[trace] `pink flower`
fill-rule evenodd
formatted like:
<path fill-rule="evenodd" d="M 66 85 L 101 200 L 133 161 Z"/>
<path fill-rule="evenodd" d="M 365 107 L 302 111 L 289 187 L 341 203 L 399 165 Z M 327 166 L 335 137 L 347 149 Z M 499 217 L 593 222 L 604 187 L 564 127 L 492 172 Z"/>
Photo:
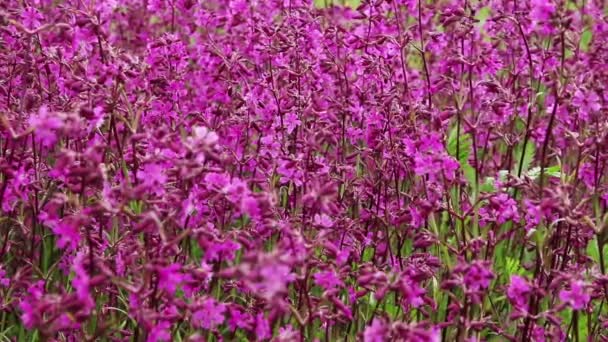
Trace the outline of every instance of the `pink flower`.
<path fill-rule="evenodd" d="M 40 21 L 44 19 L 42 15 L 36 8 L 32 7 L 27 7 L 22 11 L 21 15 L 22 21 L 23 19 L 23 24 L 26 28 L 30 29 L 34 29 L 38 27 L 41 23 Z"/>
<path fill-rule="evenodd" d="M 568 290 L 564 289 L 559 292 L 559 297 L 562 302 L 566 303 L 570 306 L 575 310 L 580 310 L 586 307 L 590 300 L 590 296 L 587 292 L 585 283 L 581 281 L 576 280 L 570 282 L 570 289 Z"/>
<path fill-rule="evenodd" d="M 519 220 L 519 214 L 517 204 L 507 193 L 501 193 L 489 199 L 488 205 L 482 207 L 479 212 L 480 216 L 480 223 L 483 227 L 489 222 L 495 222 L 500 225 L 510 220 L 516 221 Z"/>
<path fill-rule="evenodd" d="M 219 139 L 218 135 L 214 132 L 210 131 L 207 127 L 195 126 L 192 129 L 192 136 L 187 139 L 188 142 L 194 153 L 194 159 L 198 162 L 203 164 L 206 159 L 206 155 L 211 152 L 215 149 Z"/>
<path fill-rule="evenodd" d="M 320 213 L 322 214 L 315 214 L 313 220 L 314 223 L 319 226 L 326 228 L 331 228 L 334 224 L 334 223 L 329 216 L 324 213 Z"/>
<path fill-rule="evenodd" d="M 158 163 L 149 163 L 143 166 L 143 170 L 141 170 L 137 173 L 137 177 L 141 182 L 142 185 L 158 195 L 162 195 L 164 192 L 164 187 L 167 180 L 167 176 L 165 174 L 165 167 Z"/>
<path fill-rule="evenodd" d="M 280 160 L 277 168 L 277 172 L 281 175 L 281 183 L 287 183 L 290 181 L 294 183 L 295 185 L 300 186 L 303 184 L 303 171 L 299 170 L 295 161 L 289 160 Z"/>
<path fill-rule="evenodd" d="M 49 147 L 55 144 L 58 139 L 58 133 L 64 126 L 64 121 L 59 113 L 51 113 L 46 106 L 41 106 L 37 115 L 32 115 L 29 120 L 29 124 L 35 130 L 36 138 L 44 147 Z"/>
<path fill-rule="evenodd" d="M 21 318 L 25 327 L 30 329 L 34 327 L 39 323 L 42 318 L 42 313 L 38 309 L 38 304 L 43 295 L 44 291 L 45 282 L 41 280 L 32 284 L 28 287 L 27 292 L 25 296 L 19 303 L 18 307 L 22 311 Z"/>
<path fill-rule="evenodd" d="M 481 262 L 474 262 L 469 266 L 464 274 L 464 283 L 467 289 L 475 291 L 483 290 L 488 288 L 492 279 L 495 277 L 489 268 L 489 266 Z"/>
<path fill-rule="evenodd" d="M 555 12 L 556 8 L 554 4 L 549 0 L 531 0 L 531 7 L 530 16 L 533 20 L 543 22 L 541 21 L 546 21 L 550 19 Z"/>
<path fill-rule="evenodd" d="M 279 264 L 269 264 L 261 267 L 258 272 L 260 280 L 250 284 L 251 288 L 264 298 L 269 300 L 274 298 L 274 297 L 285 293 L 287 289 L 287 285 L 291 282 L 295 280 L 295 276 L 287 265 Z"/>
<path fill-rule="evenodd" d="M 513 305 L 517 308 L 527 310 L 527 295 L 531 292 L 531 288 L 526 279 L 522 277 L 514 274 L 511 278 L 511 282 L 507 290 L 507 296 Z"/>
<path fill-rule="evenodd" d="M 403 301 L 406 304 L 416 308 L 420 307 L 424 302 L 423 296 L 425 295 L 426 291 L 420 287 L 418 283 L 412 279 L 408 277 L 404 277 L 400 282 L 400 290 L 403 296 Z"/>
<path fill-rule="evenodd" d="M 546 332 L 543 326 L 536 325 L 532 331 L 532 338 L 533 342 L 545 342 L 546 340 Z"/>
<path fill-rule="evenodd" d="M 270 326 L 268 321 L 265 317 L 263 312 L 261 312 L 256 315 L 256 326 L 255 331 L 257 340 L 260 341 L 266 340 L 270 338 L 272 336 Z"/>
<path fill-rule="evenodd" d="M 74 259 L 74 264 L 73 268 L 75 276 L 72 281 L 72 284 L 74 288 L 78 298 L 81 302 L 82 308 L 87 314 L 95 307 L 95 303 L 91 294 L 90 277 L 85 269 L 85 265 L 84 264 L 85 260 L 88 260 L 87 255 L 83 252 L 79 252 Z"/>
<path fill-rule="evenodd" d="M 5 288 L 9 287 L 10 283 L 10 279 L 6 277 L 6 272 L 4 269 L 4 267 L 0 266 L 0 286 Z"/>
<path fill-rule="evenodd" d="M 342 286 L 343 284 L 342 280 L 339 279 L 336 274 L 332 269 L 328 271 L 324 271 L 314 274 L 314 280 L 316 284 L 322 287 L 326 290 L 330 290 L 336 287 Z"/>
<path fill-rule="evenodd" d="M 287 129 L 287 133 L 290 134 L 294 131 L 296 127 L 300 126 L 301 122 L 298 117 L 295 113 L 289 112 L 291 113 L 286 114 L 284 120 L 284 125 L 285 123 Z"/>
<path fill-rule="evenodd" d="M 235 308 L 229 307 L 230 318 L 228 321 L 228 325 L 233 332 L 238 328 L 247 330 L 251 328 L 252 321 L 253 319 L 251 315 L 247 313 L 244 313 L 240 310 Z"/>
<path fill-rule="evenodd" d="M 284 327 L 279 328 L 279 333 L 277 337 L 277 341 L 286 342 L 299 340 L 299 332 L 294 330 L 292 326 L 290 325 Z"/>
<path fill-rule="evenodd" d="M 170 329 L 171 325 L 168 321 L 161 320 L 151 328 L 146 341 L 149 342 L 158 342 L 171 341 L 171 336 Z"/>
<path fill-rule="evenodd" d="M 247 1 L 243 0 L 230 0 L 229 7 L 235 14 L 241 13 L 247 10 L 248 9 L 248 5 Z"/>
<path fill-rule="evenodd" d="M 56 242 L 58 248 L 66 248 L 69 250 L 75 250 L 80 242 L 80 233 L 78 227 L 72 222 L 68 220 L 64 219 L 64 220 L 51 224 L 51 227 L 50 227 L 54 234 L 58 236 L 58 240 Z"/>
<path fill-rule="evenodd" d="M 236 203 L 241 203 L 243 199 L 249 196 L 250 192 L 248 186 L 246 182 L 240 179 L 235 178 L 225 187 L 224 187 L 223 191 L 226 195 L 227 199 L 233 203 L 238 204 Z"/>
<path fill-rule="evenodd" d="M 530 200 L 526 199 L 524 200 L 525 210 L 525 217 L 526 225 L 525 227 L 527 231 L 530 231 L 536 227 L 541 221 L 543 217 L 542 211 L 539 206 L 534 204 Z"/>
<path fill-rule="evenodd" d="M 601 103 L 598 94 L 594 91 L 584 91 L 580 89 L 577 89 L 572 100 L 572 104 L 577 110 L 579 114 L 579 119 L 585 122 L 589 121 L 593 113 L 600 111 L 601 107 Z"/>
<path fill-rule="evenodd" d="M 223 261 L 231 261 L 235 258 L 235 253 L 240 249 L 241 245 L 231 240 L 227 240 L 222 242 L 211 242 L 207 243 L 205 251 L 204 260 L 206 262 L 222 260 Z"/>
<path fill-rule="evenodd" d="M 375 318 L 371 325 L 367 326 L 364 332 L 363 337 L 363 342 L 383 342 L 388 340 L 389 332 L 389 328 L 385 322 L 377 318 Z"/>
<path fill-rule="evenodd" d="M 207 298 L 202 304 L 201 308 L 195 311 L 192 315 L 192 319 L 194 324 L 202 328 L 212 330 L 217 326 L 223 323 L 225 318 L 224 314 L 226 310 L 226 305 L 218 302 L 212 298 Z"/>
<path fill-rule="evenodd" d="M 170 294 L 174 293 L 178 285 L 179 285 L 184 281 L 184 276 L 181 272 L 181 265 L 176 263 L 163 267 L 158 267 L 157 271 L 158 273 L 158 285 L 159 289 L 164 289 Z"/>
<path fill-rule="evenodd" d="M 255 197 L 251 196 L 246 196 L 242 199 L 241 204 L 241 208 L 242 212 L 248 215 L 252 218 L 258 218 L 261 216 L 262 212 L 258 201 Z"/>
<path fill-rule="evenodd" d="M 205 184 L 206 185 L 208 189 L 220 190 L 226 187 L 230 184 L 230 179 L 228 175 L 224 174 L 211 172 L 211 173 L 206 174 L 204 178 Z"/>

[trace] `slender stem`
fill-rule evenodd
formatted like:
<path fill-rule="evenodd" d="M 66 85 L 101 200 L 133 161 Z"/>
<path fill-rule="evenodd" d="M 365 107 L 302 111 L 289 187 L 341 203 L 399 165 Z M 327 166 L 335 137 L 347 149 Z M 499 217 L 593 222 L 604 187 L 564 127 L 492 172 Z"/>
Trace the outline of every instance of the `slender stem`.
<path fill-rule="evenodd" d="M 418 0 L 418 26 L 420 42 L 420 52 L 423 63 L 423 66 L 426 78 L 427 88 L 427 104 L 430 109 L 432 107 L 431 94 L 431 85 L 428 67 L 428 64 L 426 58 L 424 42 L 423 36 L 422 21 L 422 5 L 421 0 Z"/>
<path fill-rule="evenodd" d="M 546 162 L 546 155 L 548 146 L 551 138 L 552 132 L 553 127 L 556 114 L 559 103 L 559 100 L 557 86 L 556 84 L 554 91 L 555 102 L 551 113 L 550 118 L 545 134 L 545 136 L 542 148 L 541 157 L 540 188 L 540 194 L 542 195 L 543 191 L 544 181 Z"/>

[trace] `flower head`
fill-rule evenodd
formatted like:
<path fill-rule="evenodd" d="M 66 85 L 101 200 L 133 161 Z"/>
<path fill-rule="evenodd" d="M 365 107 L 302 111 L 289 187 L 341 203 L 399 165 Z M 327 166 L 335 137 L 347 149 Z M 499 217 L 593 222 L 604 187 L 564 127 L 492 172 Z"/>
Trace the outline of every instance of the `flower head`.
<path fill-rule="evenodd" d="M 24 26 L 30 29 L 33 29 L 39 26 L 41 23 L 40 21 L 44 19 L 44 17 L 36 8 L 32 7 L 27 7 L 21 12 L 21 17 L 23 21 Z"/>
<path fill-rule="evenodd" d="M 49 147 L 55 144 L 58 140 L 60 131 L 64 126 L 64 121 L 60 113 L 50 112 L 46 106 L 41 106 L 37 115 L 32 115 L 30 118 L 29 123 L 34 130 L 37 140 L 42 143 L 42 146 Z"/>
<path fill-rule="evenodd" d="M 178 286 L 183 282 L 184 276 L 181 272 L 181 265 L 176 263 L 166 266 L 162 266 L 157 268 L 158 276 L 158 285 L 159 289 L 165 289 L 169 294 L 173 294 Z"/>
<path fill-rule="evenodd" d="M 590 296 L 587 291 L 585 283 L 579 280 L 574 280 L 570 282 L 570 289 L 564 289 L 559 292 L 559 297 L 561 301 L 567 304 L 575 310 L 580 310 L 584 308 L 588 304 L 590 300 Z"/>
<path fill-rule="evenodd" d="M 522 277 L 517 275 L 513 275 L 509 286 L 507 290 L 507 296 L 513 305 L 520 309 L 527 310 L 527 296 L 531 291 L 531 286 L 527 283 L 526 279 Z"/>
<path fill-rule="evenodd" d="M 484 290 L 488 288 L 494 276 L 489 266 L 482 262 L 478 261 L 473 263 L 467 267 L 464 273 L 464 284 L 467 289 L 474 291 Z"/>
<path fill-rule="evenodd" d="M 337 277 L 336 273 L 332 270 L 325 271 L 319 272 L 314 275 L 314 280 L 316 284 L 322 287 L 326 290 L 329 290 L 343 285 L 343 282 Z"/>
<path fill-rule="evenodd" d="M 221 303 L 212 298 L 208 298 L 202 302 L 201 307 L 192 314 L 192 318 L 195 325 L 200 326 L 201 328 L 214 330 L 218 325 L 223 323 L 225 319 L 226 304 Z"/>
<path fill-rule="evenodd" d="M 383 342 L 387 340 L 389 335 L 389 328 L 386 323 L 382 320 L 375 318 L 371 325 L 367 326 L 364 332 L 363 337 L 364 342 Z"/>

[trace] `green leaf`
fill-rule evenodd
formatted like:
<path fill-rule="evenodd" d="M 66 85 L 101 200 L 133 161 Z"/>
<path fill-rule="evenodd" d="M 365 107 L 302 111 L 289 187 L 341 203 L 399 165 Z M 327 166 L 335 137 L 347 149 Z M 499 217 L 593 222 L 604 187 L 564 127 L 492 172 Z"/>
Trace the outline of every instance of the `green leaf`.
<path fill-rule="evenodd" d="M 514 274 L 520 274 L 520 275 L 524 273 L 524 269 L 522 268 L 518 259 L 510 257 L 507 257 L 506 260 L 505 270 L 507 275 L 509 277 Z"/>
<path fill-rule="evenodd" d="M 475 19 L 479 20 L 481 25 L 483 25 L 491 15 L 491 11 L 490 7 L 486 6 L 487 7 L 483 7 L 478 10 L 475 16 Z"/>
<path fill-rule="evenodd" d="M 545 168 L 545 176 L 560 178 L 562 175 L 559 165 L 554 165 Z M 537 166 L 532 168 L 527 172 L 524 174 L 533 179 L 540 177 L 540 166 Z"/>
<path fill-rule="evenodd" d="M 399 305 L 395 303 L 396 295 L 394 292 L 393 294 L 388 296 L 386 301 L 385 304 L 385 309 L 391 318 L 395 319 L 399 310 Z"/>
<path fill-rule="evenodd" d="M 330 7 L 333 5 L 344 5 L 348 7 L 350 7 L 354 9 L 358 7 L 361 2 L 361 0 L 314 0 L 314 3 L 315 7 L 320 8 Z"/>
<path fill-rule="evenodd" d="M 496 191 L 495 184 L 494 186 L 495 181 L 494 177 L 486 177 L 484 183 L 480 185 L 480 191 L 483 192 L 494 192 Z"/>
<path fill-rule="evenodd" d="M 201 259 L 203 256 L 203 252 L 198 243 L 199 242 L 195 240 L 197 239 L 190 239 L 189 241 L 190 245 L 190 249 L 192 258 L 194 258 L 194 260 L 201 260 Z M 238 250 L 237 253 L 241 251 L 239 250 Z"/>
<path fill-rule="evenodd" d="M 370 261 L 373 257 L 374 253 L 374 249 L 370 247 L 366 247 L 363 254 L 363 261 L 365 262 Z"/>
<path fill-rule="evenodd" d="M 463 172 L 464 175 L 467 180 L 471 186 L 474 186 L 475 184 L 475 170 L 470 164 L 466 163 L 463 165 L 461 165 Z"/>
<path fill-rule="evenodd" d="M 535 144 L 529 140 L 525 149 L 523 160 L 522 169 L 522 174 L 525 174 L 534 158 L 536 150 Z M 515 162 L 514 174 L 517 175 L 519 168 L 519 164 L 521 160 L 522 153 L 523 147 L 524 141 L 517 145 L 514 151 L 514 155 L 513 155 Z"/>
<path fill-rule="evenodd" d="M 134 200 L 129 202 L 129 207 L 133 213 L 138 215 L 142 213 L 143 211 L 143 202 L 139 200 Z"/>
<path fill-rule="evenodd" d="M 447 144 L 447 148 L 448 154 L 456 158 L 460 163 L 463 167 L 468 161 L 469 156 L 471 151 L 471 147 L 472 141 L 470 135 L 462 132 L 462 128 L 458 138 L 458 132 L 457 125 L 451 129 L 448 137 Z"/>
<path fill-rule="evenodd" d="M 593 36 L 592 32 L 589 30 L 585 30 L 581 35 L 579 45 L 580 49 L 585 52 L 588 51 L 590 43 L 591 43 Z"/>
<path fill-rule="evenodd" d="M 591 240 L 590 240 L 587 246 L 586 251 L 587 256 L 588 256 L 595 261 L 595 263 L 599 265 L 600 258 L 597 240 L 597 237 Z M 604 260 L 608 260 L 608 248 L 604 248 L 603 252 L 604 258 Z"/>
<path fill-rule="evenodd" d="M 561 311 L 559 314 L 559 315 L 564 323 L 565 322 L 570 323 L 572 319 L 572 309 L 568 308 L 565 308 L 567 309 Z"/>
<path fill-rule="evenodd" d="M 559 165 L 553 165 L 555 166 L 546 167 L 544 172 L 546 177 L 547 176 L 559 178 L 561 177 L 561 169 Z M 541 168 L 539 167 L 534 167 L 524 174 L 534 180 L 540 177 L 541 172 Z"/>

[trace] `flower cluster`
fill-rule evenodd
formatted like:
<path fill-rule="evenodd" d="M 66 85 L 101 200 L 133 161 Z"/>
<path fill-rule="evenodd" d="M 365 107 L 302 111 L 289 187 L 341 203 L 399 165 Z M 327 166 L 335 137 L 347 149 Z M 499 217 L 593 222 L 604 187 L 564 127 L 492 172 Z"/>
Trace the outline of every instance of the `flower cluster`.
<path fill-rule="evenodd" d="M 608 340 L 608 282 L 605 246 L 608 240 L 608 23 L 602 1 L 486 0 L 147 0 L 98 1 L 90 0 L 4 0 L 0 6 L 0 329 L 7 340 L 114 341 L 349 340 L 377 341 Z"/>

